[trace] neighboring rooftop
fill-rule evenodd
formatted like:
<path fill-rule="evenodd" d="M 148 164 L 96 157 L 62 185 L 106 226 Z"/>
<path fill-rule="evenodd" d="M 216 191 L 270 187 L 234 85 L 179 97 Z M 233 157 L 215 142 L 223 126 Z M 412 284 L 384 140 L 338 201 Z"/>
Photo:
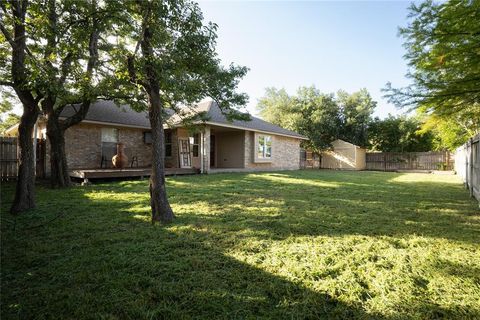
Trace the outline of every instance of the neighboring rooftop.
<path fill-rule="evenodd" d="M 147 112 L 136 112 L 127 105 L 118 105 L 111 101 L 98 101 L 91 105 L 85 119 L 86 121 L 107 123 L 144 128 L 150 128 L 150 125 Z M 305 139 L 305 137 L 293 131 L 285 129 L 255 117 L 251 116 L 251 121 L 242 121 L 236 120 L 232 121 L 228 121 L 221 111 L 217 104 L 213 101 L 207 101 L 198 104 L 191 108 L 194 112 L 206 112 L 208 116 L 206 123 L 220 126 L 233 127 L 237 127 L 242 129 L 272 133 L 276 134 L 296 137 L 301 139 Z M 75 107 L 71 106 L 65 108 L 61 114 L 62 117 L 67 117 L 73 115 Z M 175 119 L 175 115 L 172 115 L 170 120 L 177 123 L 179 119 Z"/>

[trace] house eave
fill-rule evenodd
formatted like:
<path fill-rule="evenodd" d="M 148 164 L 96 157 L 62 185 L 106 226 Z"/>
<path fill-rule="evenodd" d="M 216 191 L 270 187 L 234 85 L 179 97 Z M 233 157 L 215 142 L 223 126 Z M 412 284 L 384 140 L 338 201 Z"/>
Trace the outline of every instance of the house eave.
<path fill-rule="evenodd" d="M 292 135 L 281 133 L 271 131 L 267 131 L 250 128 L 239 126 L 227 124 L 214 122 L 210 121 L 200 122 L 203 124 L 205 124 L 219 126 L 229 128 L 237 129 L 241 130 L 250 131 L 268 134 L 273 135 L 283 136 L 303 140 L 309 140 L 308 138 L 301 136 Z"/>
<path fill-rule="evenodd" d="M 292 135 L 281 133 L 269 131 L 260 130 L 251 128 L 247 128 L 240 126 L 233 125 L 221 123 L 210 121 L 206 121 L 202 122 L 198 122 L 197 124 L 203 124 L 212 125 L 229 128 L 256 132 L 268 134 L 288 137 L 297 139 L 302 140 L 310 140 L 305 137 Z M 110 122 L 100 121 L 88 120 L 84 120 L 80 123 L 96 124 L 132 128 L 151 130 L 151 127 L 133 125 L 123 124 Z M 164 128 L 181 127 L 181 124 L 177 124 L 170 126 L 164 125 Z M 62 120 L 67 118 L 60 117 Z"/>
<path fill-rule="evenodd" d="M 125 124 L 110 122 L 101 121 L 89 120 L 82 120 L 81 123 L 92 124 L 98 124 L 112 126 L 130 128 L 143 129 L 147 130 L 151 130 L 151 127 L 141 126 Z M 58 119 L 64 120 L 67 118 L 65 117 L 61 117 Z"/>

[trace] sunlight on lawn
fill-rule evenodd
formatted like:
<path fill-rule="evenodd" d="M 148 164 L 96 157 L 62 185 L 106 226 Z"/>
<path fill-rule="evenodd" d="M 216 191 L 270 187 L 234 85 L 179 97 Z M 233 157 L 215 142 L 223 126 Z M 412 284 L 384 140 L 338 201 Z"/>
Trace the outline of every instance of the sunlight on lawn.
<path fill-rule="evenodd" d="M 45 317 L 146 318 L 309 318 L 422 319 L 451 318 L 474 319 L 480 317 L 480 262 L 479 247 L 480 221 L 477 207 L 454 177 L 429 175 L 364 172 L 300 171 L 283 173 L 226 174 L 169 178 L 167 182 L 169 198 L 178 219 L 166 227 L 150 224 L 148 181 L 113 182 L 61 191 L 40 188 L 38 208 L 28 216 L 19 216 L 14 234 L 9 216 L 2 215 L 2 290 L 2 316 L 38 314 Z M 49 219 L 61 208 L 69 211 L 68 218 L 57 219 L 44 228 L 29 228 Z"/>
<path fill-rule="evenodd" d="M 273 183 L 277 182 L 282 183 L 294 184 L 298 185 L 307 186 L 323 187 L 336 188 L 340 185 L 337 183 L 328 182 L 315 180 L 305 179 L 291 178 L 293 177 L 283 174 L 261 174 L 263 175 L 256 174 L 252 174 L 251 177 L 255 179 L 258 179 L 272 181 Z"/>
<path fill-rule="evenodd" d="M 389 182 L 402 183 L 431 183 L 448 184 L 457 185 L 461 183 L 461 181 L 459 177 L 455 175 L 445 174 L 436 174 L 414 173 L 410 173 L 408 174 L 400 175 L 393 178 L 389 180 Z"/>

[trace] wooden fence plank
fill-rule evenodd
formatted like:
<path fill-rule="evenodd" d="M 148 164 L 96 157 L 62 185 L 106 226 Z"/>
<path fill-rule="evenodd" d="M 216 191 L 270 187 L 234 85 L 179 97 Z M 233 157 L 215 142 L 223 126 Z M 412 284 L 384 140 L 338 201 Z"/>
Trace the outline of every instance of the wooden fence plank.
<path fill-rule="evenodd" d="M 7 180 L 16 179 L 18 170 L 17 143 L 17 138 L 13 137 L 0 137 L 0 163 L 1 179 L 2 181 Z"/>
<path fill-rule="evenodd" d="M 320 155 L 311 151 L 306 151 L 308 150 L 301 149 L 300 152 L 300 168 L 303 169 L 320 169 L 321 165 Z"/>
<path fill-rule="evenodd" d="M 18 141 L 16 137 L 4 137 L 0 136 L 0 172 L 1 180 L 3 181 L 16 179 L 18 174 Z M 36 173 L 37 177 L 42 178 L 46 177 L 45 176 L 46 143 L 45 139 L 37 139 L 36 160 Z"/>
<path fill-rule="evenodd" d="M 392 171 L 401 170 L 453 170 L 453 159 L 448 152 L 444 152 L 405 152 L 401 153 L 395 152 L 374 152 L 366 154 L 366 170 Z"/>

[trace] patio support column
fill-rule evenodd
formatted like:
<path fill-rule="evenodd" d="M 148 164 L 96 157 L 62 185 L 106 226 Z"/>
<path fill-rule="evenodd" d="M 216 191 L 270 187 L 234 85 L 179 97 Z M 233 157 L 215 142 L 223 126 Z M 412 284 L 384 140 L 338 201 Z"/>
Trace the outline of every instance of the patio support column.
<path fill-rule="evenodd" d="M 203 158 L 202 165 L 202 173 L 208 173 L 210 168 L 210 128 L 209 126 L 205 126 L 202 136 L 202 149 L 201 147 L 202 153 L 202 160 Z"/>
<path fill-rule="evenodd" d="M 200 155 L 200 173 L 204 173 L 204 150 L 204 131 L 203 128 L 200 132 L 200 151 L 199 149 Z"/>

